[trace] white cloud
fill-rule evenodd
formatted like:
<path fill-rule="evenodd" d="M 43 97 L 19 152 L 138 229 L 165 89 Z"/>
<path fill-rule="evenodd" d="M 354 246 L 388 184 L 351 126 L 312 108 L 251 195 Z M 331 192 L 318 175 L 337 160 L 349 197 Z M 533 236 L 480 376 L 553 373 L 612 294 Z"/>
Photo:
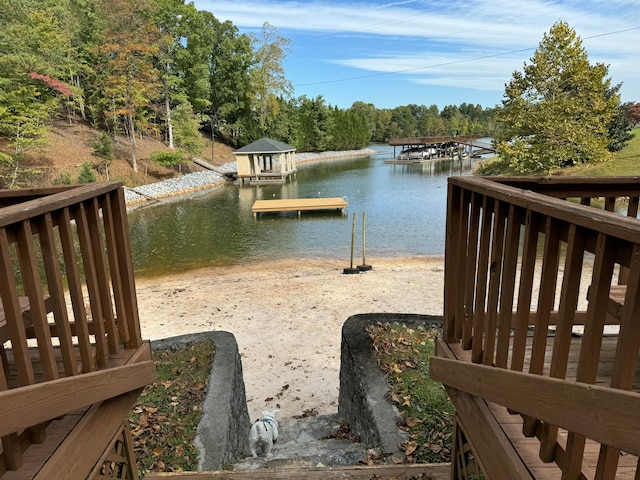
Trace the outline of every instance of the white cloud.
<path fill-rule="evenodd" d="M 625 81 L 626 90 L 640 99 L 640 81 L 637 77 L 637 46 L 640 42 L 640 30 L 631 30 L 624 33 L 611 33 L 640 27 L 637 0 L 584 1 L 580 0 L 452 0 L 394 1 L 381 5 L 361 1 L 313 0 L 309 2 L 270 0 L 228 1 L 196 0 L 196 8 L 209 10 L 220 20 L 228 19 L 243 29 L 259 29 L 265 21 L 277 27 L 284 36 L 296 37 L 302 45 L 335 44 L 342 40 L 345 47 L 327 52 L 323 61 L 362 70 L 353 76 L 390 72 L 402 73 L 413 82 L 429 85 L 455 85 L 484 90 L 502 90 L 514 71 L 527 62 L 550 27 L 559 20 L 566 20 L 582 39 L 591 61 L 609 64 L 614 83 Z"/>

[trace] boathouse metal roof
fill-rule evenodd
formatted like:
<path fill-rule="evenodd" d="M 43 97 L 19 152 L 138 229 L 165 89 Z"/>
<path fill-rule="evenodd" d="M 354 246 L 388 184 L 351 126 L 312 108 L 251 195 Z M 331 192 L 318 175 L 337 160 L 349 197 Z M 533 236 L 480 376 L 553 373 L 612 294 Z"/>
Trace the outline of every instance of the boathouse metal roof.
<path fill-rule="evenodd" d="M 250 144 L 240 148 L 234 151 L 234 154 L 258 154 L 281 153 L 291 152 L 296 150 L 296 148 L 282 142 L 264 137 Z"/>

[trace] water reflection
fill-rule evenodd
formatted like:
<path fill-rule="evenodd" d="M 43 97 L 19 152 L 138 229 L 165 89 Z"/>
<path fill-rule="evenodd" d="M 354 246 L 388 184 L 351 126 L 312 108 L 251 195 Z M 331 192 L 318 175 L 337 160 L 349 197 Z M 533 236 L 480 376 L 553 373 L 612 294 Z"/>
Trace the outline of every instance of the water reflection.
<path fill-rule="evenodd" d="M 375 262 L 375 257 L 396 257 L 442 255 L 444 251 L 447 176 L 468 174 L 473 162 L 469 159 L 448 161 L 442 160 L 413 165 L 396 165 L 383 163 L 394 155 L 390 146 L 377 145 L 375 155 L 299 166 L 297 179 L 284 185 L 265 186 L 229 185 L 213 191 L 133 210 L 129 215 L 134 266 L 138 275 L 153 275 L 195 268 L 207 265 L 228 265 L 282 258 L 314 258 L 349 259 L 351 236 L 351 216 L 357 214 L 356 238 L 361 239 L 361 213 L 367 212 L 367 259 Z M 254 220 L 251 208 L 256 199 L 309 197 L 346 197 L 349 205 L 345 217 L 335 212 L 303 213 L 300 219 L 293 213 L 269 214 Z M 356 242 L 356 255 L 361 254 L 360 244 Z"/>
<path fill-rule="evenodd" d="M 416 173 L 433 176 L 434 175 L 448 175 L 446 176 L 462 175 L 472 170 L 474 160 L 470 157 L 455 160 L 443 159 L 437 159 L 426 161 L 421 163 L 407 164 L 389 164 L 392 169 L 393 173 Z"/>

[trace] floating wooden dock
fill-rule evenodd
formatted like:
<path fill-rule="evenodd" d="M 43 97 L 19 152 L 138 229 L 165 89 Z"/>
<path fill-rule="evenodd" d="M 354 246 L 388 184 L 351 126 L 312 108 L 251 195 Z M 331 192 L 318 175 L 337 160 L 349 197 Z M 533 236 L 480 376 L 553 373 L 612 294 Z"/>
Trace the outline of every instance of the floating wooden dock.
<path fill-rule="evenodd" d="M 340 197 L 332 197 L 330 198 L 306 198 L 286 199 L 264 200 L 256 200 L 252 208 L 254 218 L 257 218 L 258 213 L 280 212 L 287 211 L 297 211 L 298 217 L 300 217 L 302 211 L 329 210 L 338 209 L 344 215 L 347 205 L 347 199 Z"/>

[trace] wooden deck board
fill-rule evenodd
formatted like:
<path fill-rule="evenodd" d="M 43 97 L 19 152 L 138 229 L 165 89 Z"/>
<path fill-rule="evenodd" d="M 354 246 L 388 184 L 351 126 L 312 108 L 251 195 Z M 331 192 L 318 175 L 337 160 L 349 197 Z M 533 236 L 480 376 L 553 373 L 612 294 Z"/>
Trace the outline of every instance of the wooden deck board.
<path fill-rule="evenodd" d="M 330 197 L 326 198 L 307 198 L 285 199 L 263 200 L 255 200 L 252 210 L 255 218 L 258 213 L 280 212 L 289 211 L 297 211 L 299 216 L 302 211 L 330 210 L 335 209 L 344 212 L 348 204 L 344 198 L 340 197 Z"/>
<path fill-rule="evenodd" d="M 490 410 L 511 442 L 516 448 L 519 454 L 536 479 L 559 479 L 563 476 L 560 468 L 554 463 L 543 463 L 539 456 L 540 442 L 536 437 L 525 437 L 522 432 L 523 421 L 521 415 L 509 413 L 505 407 L 488 402 Z M 610 374 L 615 352 L 615 346 L 618 340 L 617 335 L 605 335 L 603 339 L 597 382 L 605 387 L 610 385 Z M 635 473 L 638 462 L 638 457 L 631 455 L 620 455 L 616 479 L 634 478 Z M 575 380 L 577 365 L 582 339 L 581 335 L 572 338 L 567 376 L 568 380 Z M 584 462 L 593 472 L 596 468 L 600 448 L 599 444 L 588 439 L 585 448 Z M 471 362 L 471 350 L 463 350 L 459 342 L 448 345 L 459 360 Z M 548 375 L 551 352 L 553 348 L 553 330 L 550 330 L 546 345 L 544 374 Z M 634 389 L 640 392 L 640 368 L 637 368 Z M 527 340 L 527 360 L 529 357 L 533 337 L 529 336 Z M 529 371 L 529 364 L 525 361 L 524 371 Z M 558 434 L 566 436 L 565 430 L 560 430 Z"/>
<path fill-rule="evenodd" d="M 12 480 L 32 478 L 55 453 L 72 431 L 83 419 L 90 407 L 86 407 L 53 420 L 46 426 L 44 442 L 37 444 L 28 443 L 22 446 L 23 451 L 21 456 L 23 464 L 19 471 L 6 471 L 4 464 L 0 461 L 0 477 L 4 480 Z M 141 355 L 146 357 L 148 345 L 144 344 L 139 349 L 126 349 L 121 345 L 117 353 L 110 356 L 107 367 L 113 368 L 137 361 Z M 43 381 L 37 348 L 33 347 L 29 349 L 34 370 L 36 382 Z M 7 349 L 6 354 L 9 364 L 10 376 L 6 379 L 11 387 L 17 387 L 17 379 L 11 349 Z M 64 377 L 64 370 L 60 354 L 60 350 L 57 346 L 54 351 L 60 377 Z M 77 345 L 74 350 L 78 367 L 77 373 L 81 373 L 80 353 Z M 3 456 L 2 444 L 0 444 L 0 458 Z M 95 357 L 95 349 L 92 345 L 93 354 Z"/>
<path fill-rule="evenodd" d="M 283 479 L 354 480 L 365 480 L 394 478 L 400 480 L 410 478 L 427 478 L 435 480 L 450 480 L 451 468 L 449 464 L 405 464 L 401 465 L 389 465 L 342 467 L 322 467 L 267 469 L 240 471 L 187 472 L 173 473 L 149 473 L 144 476 L 145 480 L 163 480 L 167 479 L 180 480 L 196 479 L 205 480 L 249 480 L 253 479 L 270 480 Z"/>

